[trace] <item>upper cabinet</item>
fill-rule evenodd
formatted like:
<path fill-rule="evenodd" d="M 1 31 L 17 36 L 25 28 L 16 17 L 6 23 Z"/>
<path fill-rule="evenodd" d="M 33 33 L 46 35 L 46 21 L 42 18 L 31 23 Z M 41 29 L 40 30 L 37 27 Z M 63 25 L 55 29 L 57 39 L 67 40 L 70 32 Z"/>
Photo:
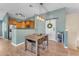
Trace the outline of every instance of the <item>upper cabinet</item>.
<path fill-rule="evenodd" d="M 35 27 L 35 21 L 33 20 L 25 20 L 27 21 L 23 20 L 25 21 L 21 20 L 22 21 L 17 21 L 17 19 L 13 18 L 9 18 L 9 19 L 8 23 L 9 21 L 9 25 L 15 25 L 17 29 L 34 29 Z"/>
<path fill-rule="evenodd" d="M 16 23 L 16 19 L 12 18 L 9 18 L 9 23 L 8 21 L 9 25 L 15 25 Z"/>

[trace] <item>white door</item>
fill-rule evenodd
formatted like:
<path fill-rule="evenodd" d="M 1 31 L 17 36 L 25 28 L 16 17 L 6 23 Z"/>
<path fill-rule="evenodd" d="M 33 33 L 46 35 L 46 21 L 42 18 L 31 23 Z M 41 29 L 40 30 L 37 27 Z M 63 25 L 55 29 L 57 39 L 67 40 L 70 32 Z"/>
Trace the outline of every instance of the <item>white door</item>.
<path fill-rule="evenodd" d="M 51 19 L 53 20 L 47 20 L 46 23 L 46 34 L 48 34 L 49 40 L 53 40 L 56 41 L 56 19 Z"/>

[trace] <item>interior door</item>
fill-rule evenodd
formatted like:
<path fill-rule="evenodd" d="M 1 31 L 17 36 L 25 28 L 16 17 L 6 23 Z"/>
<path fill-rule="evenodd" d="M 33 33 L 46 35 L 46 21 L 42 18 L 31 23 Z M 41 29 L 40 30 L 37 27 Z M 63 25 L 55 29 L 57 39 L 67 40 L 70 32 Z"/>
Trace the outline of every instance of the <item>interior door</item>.
<path fill-rule="evenodd" d="M 53 20 L 47 20 L 46 23 L 46 34 L 48 34 L 49 40 L 53 40 L 56 41 L 56 19 L 51 19 Z"/>

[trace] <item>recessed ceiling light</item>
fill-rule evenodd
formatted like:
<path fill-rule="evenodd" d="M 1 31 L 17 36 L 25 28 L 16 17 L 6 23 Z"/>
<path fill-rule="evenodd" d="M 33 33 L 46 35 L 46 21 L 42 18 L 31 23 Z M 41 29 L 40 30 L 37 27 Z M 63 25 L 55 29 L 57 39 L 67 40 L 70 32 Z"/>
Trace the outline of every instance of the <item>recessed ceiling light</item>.
<path fill-rule="evenodd" d="M 43 5 L 43 3 L 40 3 L 40 5 Z"/>
<path fill-rule="evenodd" d="M 29 5 L 29 7 L 34 7 L 31 5 Z"/>

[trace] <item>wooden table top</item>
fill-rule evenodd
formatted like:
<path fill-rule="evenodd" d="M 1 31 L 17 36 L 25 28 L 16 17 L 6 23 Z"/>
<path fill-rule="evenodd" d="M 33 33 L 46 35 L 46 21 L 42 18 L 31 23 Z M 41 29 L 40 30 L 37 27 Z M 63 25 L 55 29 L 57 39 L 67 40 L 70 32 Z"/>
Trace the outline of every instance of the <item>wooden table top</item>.
<path fill-rule="evenodd" d="M 45 34 L 40 35 L 36 34 L 32 34 L 32 35 L 25 36 L 25 38 L 33 41 L 37 41 L 42 38 L 46 36 Z"/>

